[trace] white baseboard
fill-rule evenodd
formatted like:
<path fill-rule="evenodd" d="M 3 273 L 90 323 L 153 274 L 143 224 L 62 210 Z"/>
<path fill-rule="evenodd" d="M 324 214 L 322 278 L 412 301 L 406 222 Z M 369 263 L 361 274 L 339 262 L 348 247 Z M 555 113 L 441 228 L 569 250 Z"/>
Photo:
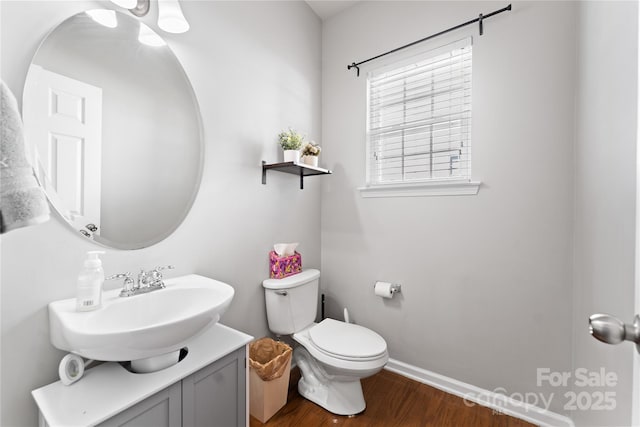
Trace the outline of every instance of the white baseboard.
<path fill-rule="evenodd" d="M 470 405 L 475 403 L 540 426 L 575 427 L 573 421 L 567 417 L 533 405 L 518 401 L 506 395 L 482 389 L 478 387 L 393 359 L 389 359 L 385 369 L 403 376 L 465 399 Z"/>

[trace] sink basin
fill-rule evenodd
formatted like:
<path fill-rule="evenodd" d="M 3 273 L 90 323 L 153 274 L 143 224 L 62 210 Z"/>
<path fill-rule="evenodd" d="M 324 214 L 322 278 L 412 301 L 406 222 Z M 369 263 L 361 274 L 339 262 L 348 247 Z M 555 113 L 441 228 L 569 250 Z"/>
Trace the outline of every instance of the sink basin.
<path fill-rule="evenodd" d="M 120 288 L 104 292 L 100 309 L 88 312 L 76 312 L 75 298 L 49 303 L 49 317 L 51 342 L 56 348 L 74 353 L 89 359 L 105 361 L 126 361 L 152 357 L 168 353 L 182 348 L 194 337 L 218 321 L 230 304 L 234 295 L 234 290 L 229 284 L 194 274 L 165 280 L 166 288 L 148 293 L 129 297 L 119 297 Z"/>

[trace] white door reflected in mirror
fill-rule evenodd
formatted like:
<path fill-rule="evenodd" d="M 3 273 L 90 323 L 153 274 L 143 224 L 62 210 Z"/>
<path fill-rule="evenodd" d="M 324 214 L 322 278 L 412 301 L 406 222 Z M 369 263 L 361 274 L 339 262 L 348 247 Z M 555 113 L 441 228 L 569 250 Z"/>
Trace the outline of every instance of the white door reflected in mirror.
<path fill-rule="evenodd" d="M 24 116 L 30 121 L 25 127 L 27 139 L 35 142 L 34 158 L 32 164 L 40 164 L 37 173 L 38 179 L 58 211 L 78 230 L 89 224 L 95 224 L 98 235 L 100 231 L 101 162 L 102 140 L 102 89 L 68 77 L 46 70 L 39 66 L 33 66 L 31 70 L 34 83 L 25 88 Z"/>

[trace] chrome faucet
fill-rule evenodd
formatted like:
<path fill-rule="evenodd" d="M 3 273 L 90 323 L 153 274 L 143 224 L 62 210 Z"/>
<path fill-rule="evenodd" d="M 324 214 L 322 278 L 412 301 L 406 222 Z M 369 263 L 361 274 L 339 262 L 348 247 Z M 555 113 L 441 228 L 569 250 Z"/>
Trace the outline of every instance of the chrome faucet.
<path fill-rule="evenodd" d="M 120 297 L 127 297 L 146 293 L 165 288 L 163 280 L 162 270 L 171 269 L 176 268 L 172 265 L 167 265 L 169 266 L 157 267 L 152 270 L 148 271 L 141 269 L 137 278 L 137 282 L 134 281 L 130 272 L 111 275 L 105 280 L 110 280 L 123 278 L 124 280 L 123 287 L 120 293 Z"/>

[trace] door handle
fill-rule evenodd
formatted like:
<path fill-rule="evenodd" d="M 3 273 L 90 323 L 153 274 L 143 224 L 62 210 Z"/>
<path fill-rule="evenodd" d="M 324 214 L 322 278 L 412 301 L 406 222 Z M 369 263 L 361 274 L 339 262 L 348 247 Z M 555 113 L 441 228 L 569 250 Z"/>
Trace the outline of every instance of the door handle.
<path fill-rule="evenodd" d="M 618 344 L 624 341 L 631 341 L 636 344 L 636 348 L 640 353 L 640 316 L 636 315 L 633 324 L 626 324 L 617 318 L 606 314 L 593 314 L 589 319 L 589 330 L 592 336 L 600 341 L 610 344 Z"/>

